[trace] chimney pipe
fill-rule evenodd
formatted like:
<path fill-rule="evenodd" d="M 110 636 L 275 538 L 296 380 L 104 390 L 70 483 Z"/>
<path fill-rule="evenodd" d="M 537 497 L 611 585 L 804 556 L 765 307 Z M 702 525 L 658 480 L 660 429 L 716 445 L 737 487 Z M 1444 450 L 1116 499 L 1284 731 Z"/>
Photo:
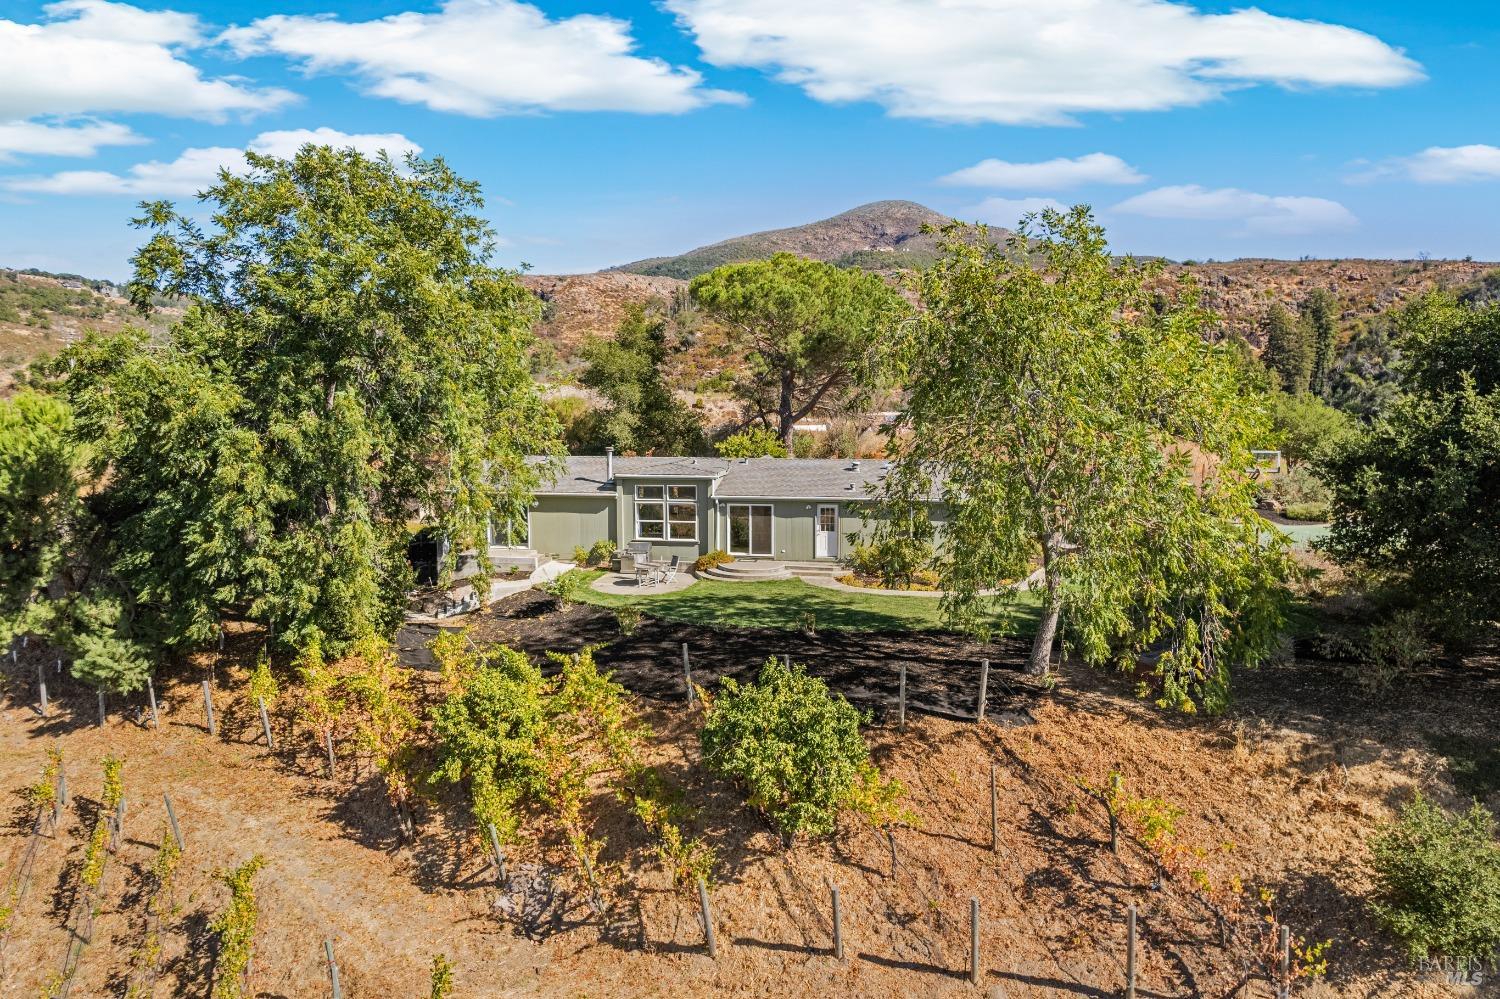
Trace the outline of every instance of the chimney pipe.
<path fill-rule="evenodd" d="M 610 446 L 605 448 L 606 466 L 606 481 L 612 483 L 615 477 L 614 472 L 614 448 Z"/>

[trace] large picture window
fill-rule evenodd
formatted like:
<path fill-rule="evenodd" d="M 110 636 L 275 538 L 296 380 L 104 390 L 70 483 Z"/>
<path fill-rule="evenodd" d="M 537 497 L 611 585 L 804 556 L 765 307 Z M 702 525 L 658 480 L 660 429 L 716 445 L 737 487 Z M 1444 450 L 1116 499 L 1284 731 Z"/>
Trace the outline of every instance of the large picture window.
<path fill-rule="evenodd" d="M 635 537 L 639 540 L 678 541 L 692 542 L 697 539 L 698 508 L 697 503 L 697 485 L 637 485 L 635 497 Z"/>

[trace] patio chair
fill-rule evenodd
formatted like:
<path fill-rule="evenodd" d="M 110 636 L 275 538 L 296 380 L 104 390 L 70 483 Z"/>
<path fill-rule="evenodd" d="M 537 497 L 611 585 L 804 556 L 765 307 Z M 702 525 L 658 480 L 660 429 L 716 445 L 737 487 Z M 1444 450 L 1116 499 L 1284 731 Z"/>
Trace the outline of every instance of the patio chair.
<path fill-rule="evenodd" d="M 662 569 L 660 581 L 666 584 L 670 584 L 674 581 L 680 566 L 680 556 L 673 555 L 668 566 Z"/>

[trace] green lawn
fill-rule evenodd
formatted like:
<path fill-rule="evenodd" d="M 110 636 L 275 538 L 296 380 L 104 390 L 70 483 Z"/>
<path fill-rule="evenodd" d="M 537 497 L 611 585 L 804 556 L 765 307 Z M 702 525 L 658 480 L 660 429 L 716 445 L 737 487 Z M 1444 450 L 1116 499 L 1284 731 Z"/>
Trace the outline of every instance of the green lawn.
<path fill-rule="evenodd" d="M 818 628 L 866 631 L 902 631 L 942 629 L 938 599 L 848 592 L 812 586 L 799 579 L 756 582 L 700 580 L 683 590 L 658 595 L 608 594 L 586 589 L 582 601 L 610 608 L 633 605 L 655 618 L 711 626 L 780 628 L 789 630 L 803 628 L 806 614 L 813 613 Z M 1017 630 L 1027 634 L 1034 628 L 1038 603 L 1030 593 L 1022 593 L 1011 610 Z M 603 574 L 597 570 L 587 573 L 590 583 Z"/>

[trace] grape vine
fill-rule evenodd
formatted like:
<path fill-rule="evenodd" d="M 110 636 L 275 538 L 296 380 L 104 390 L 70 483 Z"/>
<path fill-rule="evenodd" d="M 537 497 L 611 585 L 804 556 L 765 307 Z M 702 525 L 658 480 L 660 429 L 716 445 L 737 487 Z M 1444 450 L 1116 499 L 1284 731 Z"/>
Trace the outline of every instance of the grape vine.
<path fill-rule="evenodd" d="M 219 952 L 211 999 L 241 999 L 244 993 L 253 949 L 253 939 L 258 920 L 258 909 L 253 884 L 254 877 L 264 867 L 265 859 L 259 853 L 232 871 L 219 873 L 220 880 L 230 889 L 230 901 L 209 926 L 219 939 Z"/>

